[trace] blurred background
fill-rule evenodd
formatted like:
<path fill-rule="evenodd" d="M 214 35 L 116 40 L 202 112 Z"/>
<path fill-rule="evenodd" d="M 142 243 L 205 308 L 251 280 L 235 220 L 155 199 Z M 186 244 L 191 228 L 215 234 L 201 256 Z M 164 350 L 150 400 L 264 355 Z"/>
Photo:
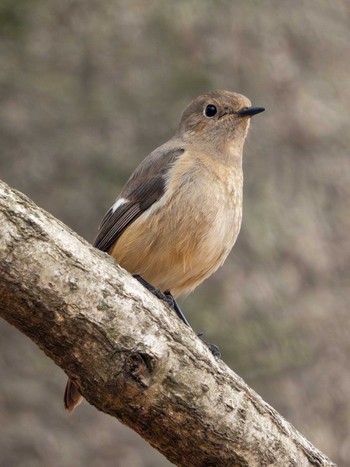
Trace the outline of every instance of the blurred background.
<path fill-rule="evenodd" d="M 268 110 L 253 119 L 244 157 L 245 180 L 243 225 L 237 244 L 223 267 L 181 304 L 195 330 L 204 331 L 208 341 L 218 343 L 224 361 L 317 446 L 342 466 L 350 466 L 350 317 L 348 301 L 350 288 L 349 197 L 350 193 L 349 132 L 350 85 L 350 3 L 344 0 L 294 1 L 216 1 L 76 0 L 2 0 L 0 4 L 0 177 L 92 242 L 101 218 L 134 168 L 150 151 L 173 135 L 185 105 L 200 93 L 217 88 L 239 91 Z M 62 370 L 54 365 L 30 340 L 2 321 L 0 325 L 0 467 L 78 467 L 83 466 L 159 467 L 172 465 L 128 428 L 84 402 L 71 416 L 64 412 L 62 399 L 66 378 Z"/>

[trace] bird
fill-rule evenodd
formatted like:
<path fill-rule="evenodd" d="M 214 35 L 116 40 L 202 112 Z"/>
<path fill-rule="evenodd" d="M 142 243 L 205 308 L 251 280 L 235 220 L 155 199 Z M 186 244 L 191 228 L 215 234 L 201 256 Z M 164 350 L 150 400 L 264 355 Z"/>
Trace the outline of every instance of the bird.
<path fill-rule="evenodd" d="M 243 177 L 242 164 L 243 148 L 250 124 L 250 117 L 266 110 L 262 107 L 253 107 L 250 100 L 242 94 L 224 90 L 213 90 L 195 98 L 184 110 L 177 131 L 173 137 L 150 153 L 134 171 L 122 189 L 118 197 L 103 218 L 93 245 L 115 258 L 119 265 L 128 271 L 156 295 L 165 297 L 185 324 L 189 324 L 176 302 L 176 298 L 188 294 L 219 268 L 224 263 L 236 240 L 242 223 Z M 78 405 L 82 398 L 76 385 L 69 378 L 64 397 L 65 408 L 70 412 Z"/>

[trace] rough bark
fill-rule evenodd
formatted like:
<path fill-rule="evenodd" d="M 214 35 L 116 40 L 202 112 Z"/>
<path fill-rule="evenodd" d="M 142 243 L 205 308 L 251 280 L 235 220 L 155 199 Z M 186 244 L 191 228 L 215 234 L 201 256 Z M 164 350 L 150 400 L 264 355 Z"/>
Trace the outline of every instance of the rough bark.
<path fill-rule="evenodd" d="M 149 293 L 110 257 L 98 251 L 60 222 L 36 206 L 29 199 L 0 182 L 0 228 L 1 232 L 0 255 L 0 315 L 28 336 L 76 382 L 85 398 L 100 410 L 114 416 L 135 430 L 177 466 L 330 466 L 335 465 L 314 447 L 221 361 L 216 361 L 194 332 L 183 324 L 170 309 Z"/>

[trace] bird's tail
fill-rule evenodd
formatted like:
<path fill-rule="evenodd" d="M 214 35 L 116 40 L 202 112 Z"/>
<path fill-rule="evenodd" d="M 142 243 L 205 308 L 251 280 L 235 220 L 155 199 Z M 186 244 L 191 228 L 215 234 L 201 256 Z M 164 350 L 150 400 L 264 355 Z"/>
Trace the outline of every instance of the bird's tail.
<path fill-rule="evenodd" d="M 80 393 L 77 387 L 73 382 L 72 380 L 68 379 L 64 395 L 64 403 L 65 409 L 69 411 L 69 412 L 73 411 L 75 407 L 79 405 L 83 398 Z"/>

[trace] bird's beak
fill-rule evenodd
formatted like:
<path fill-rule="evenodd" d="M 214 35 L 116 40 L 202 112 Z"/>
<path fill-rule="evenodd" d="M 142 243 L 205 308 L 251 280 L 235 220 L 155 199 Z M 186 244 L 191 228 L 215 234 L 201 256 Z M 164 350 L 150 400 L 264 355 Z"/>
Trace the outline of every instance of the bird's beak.
<path fill-rule="evenodd" d="M 262 112 L 265 111 L 265 108 L 261 107 L 250 107 L 243 109 L 237 113 L 240 116 L 246 116 L 250 117 L 257 114 Z"/>

